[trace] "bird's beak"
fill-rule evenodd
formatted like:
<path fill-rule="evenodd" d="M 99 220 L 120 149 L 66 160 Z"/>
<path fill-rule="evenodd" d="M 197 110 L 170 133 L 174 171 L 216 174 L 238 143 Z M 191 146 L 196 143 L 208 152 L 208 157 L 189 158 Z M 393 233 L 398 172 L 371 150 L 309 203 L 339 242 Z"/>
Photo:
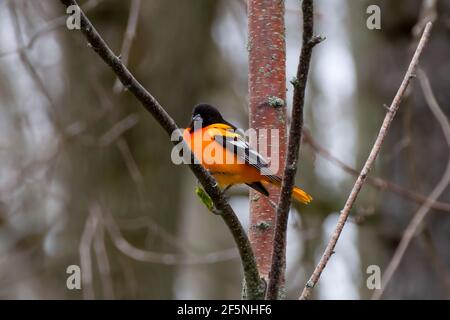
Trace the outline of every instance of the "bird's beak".
<path fill-rule="evenodd" d="M 198 114 L 194 116 L 193 115 L 190 126 L 191 131 L 194 130 L 194 125 L 195 127 L 196 128 L 200 128 L 202 127 L 202 123 L 203 119 L 202 119 L 201 115 Z"/>
<path fill-rule="evenodd" d="M 200 114 L 195 115 L 192 119 L 193 122 L 197 122 L 195 121 L 199 122 L 202 121 L 202 118 Z"/>

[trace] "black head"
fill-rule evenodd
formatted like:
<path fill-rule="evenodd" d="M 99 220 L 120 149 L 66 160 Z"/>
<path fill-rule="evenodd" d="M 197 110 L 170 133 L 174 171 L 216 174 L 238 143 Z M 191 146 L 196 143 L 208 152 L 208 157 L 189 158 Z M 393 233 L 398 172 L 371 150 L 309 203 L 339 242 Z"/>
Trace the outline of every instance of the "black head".
<path fill-rule="evenodd" d="M 192 114 L 191 123 L 190 125 L 191 131 L 194 129 L 194 122 L 201 121 L 202 126 L 200 127 L 205 127 L 215 123 L 222 123 L 230 125 L 234 128 L 234 126 L 224 120 L 222 116 L 218 110 L 214 107 L 208 104 L 199 104 L 194 107 Z"/>

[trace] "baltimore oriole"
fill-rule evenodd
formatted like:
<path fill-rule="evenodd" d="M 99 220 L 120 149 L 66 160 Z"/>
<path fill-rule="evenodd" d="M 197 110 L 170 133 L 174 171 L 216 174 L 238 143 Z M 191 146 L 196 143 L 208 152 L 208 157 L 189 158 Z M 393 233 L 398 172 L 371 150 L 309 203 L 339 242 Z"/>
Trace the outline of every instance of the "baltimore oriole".
<path fill-rule="evenodd" d="M 270 172 L 268 161 L 253 149 L 249 145 L 241 135 L 235 132 L 236 127 L 225 120 L 217 109 L 207 104 L 198 104 L 193 110 L 190 126 L 183 131 L 183 138 L 195 156 L 199 161 L 214 177 L 221 188 L 226 190 L 233 185 L 244 183 L 268 197 L 269 194 L 264 185 L 271 184 L 280 187 L 281 183 L 281 178 Z M 292 194 L 293 198 L 302 203 L 309 203 L 313 198 L 300 188 L 294 187 Z"/>

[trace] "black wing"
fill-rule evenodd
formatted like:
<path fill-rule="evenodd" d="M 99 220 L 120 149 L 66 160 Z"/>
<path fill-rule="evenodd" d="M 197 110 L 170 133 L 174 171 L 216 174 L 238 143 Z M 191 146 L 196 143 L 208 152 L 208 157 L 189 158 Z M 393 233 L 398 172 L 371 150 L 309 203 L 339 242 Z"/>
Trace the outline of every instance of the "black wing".
<path fill-rule="evenodd" d="M 231 151 L 237 155 L 238 159 L 242 160 L 246 164 L 258 169 L 261 174 L 267 176 L 271 180 L 275 182 L 281 182 L 281 179 L 273 174 L 268 167 L 269 167 L 268 161 L 261 155 L 256 151 L 250 147 L 248 143 L 240 136 L 237 134 L 233 134 L 232 136 L 214 135 L 214 140 L 220 144 L 225 148 Z"/>

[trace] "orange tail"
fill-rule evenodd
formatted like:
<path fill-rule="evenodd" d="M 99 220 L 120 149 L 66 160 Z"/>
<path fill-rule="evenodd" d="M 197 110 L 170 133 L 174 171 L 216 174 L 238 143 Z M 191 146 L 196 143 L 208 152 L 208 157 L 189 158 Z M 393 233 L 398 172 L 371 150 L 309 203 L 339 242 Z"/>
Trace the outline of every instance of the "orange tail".
<path fill-rule="evenodd" d="M 312 196 L 307 193 L 301 189 L 297 187 L 294 187 L 292 193 L 292 197 L 297 201 L 301 203 L 307 204 L 313 200 Z M 261 181 L 263 184 L 264 185 L 272 184 L 277 186 L 280 187 L 280 183 L 267 181 Z"/>
<path fill-rule="evenodd" d="M 293 198 L 299 202 L 302 203 L 307 204 L 314 198 L 307 193 L 301 189 L 297 187 L 294 187 L 292 194 Z"/>

